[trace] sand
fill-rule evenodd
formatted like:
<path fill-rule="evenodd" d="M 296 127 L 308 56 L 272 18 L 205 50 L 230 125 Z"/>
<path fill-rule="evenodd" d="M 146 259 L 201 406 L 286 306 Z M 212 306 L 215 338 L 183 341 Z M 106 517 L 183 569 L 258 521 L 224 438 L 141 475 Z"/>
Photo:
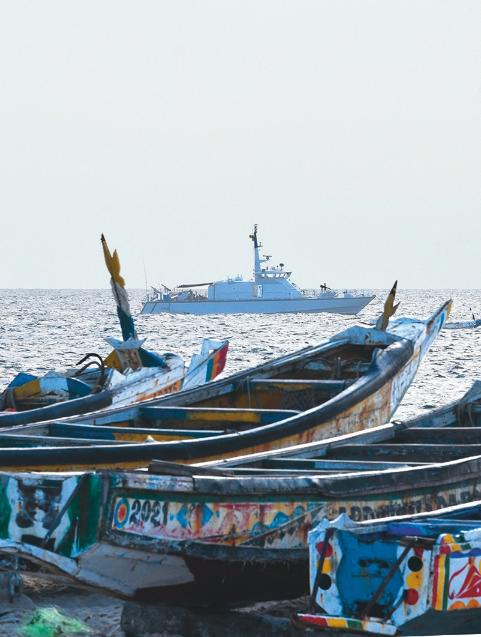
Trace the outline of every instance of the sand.
<path fill-rule="evenodd" d="M 38 607 L 48 607 L 55 606 L 64 614 L 81 620 L 91 628 L 95 637 L 125 637 L 120 625 L 123 601 L 102 593 L 89 591 L 35 578 L 25 577 L 24 582 L 23 593 L 11 604 L 4 598 L 0 603 L 0 637 L 15 637 L 22 622 Z"/>

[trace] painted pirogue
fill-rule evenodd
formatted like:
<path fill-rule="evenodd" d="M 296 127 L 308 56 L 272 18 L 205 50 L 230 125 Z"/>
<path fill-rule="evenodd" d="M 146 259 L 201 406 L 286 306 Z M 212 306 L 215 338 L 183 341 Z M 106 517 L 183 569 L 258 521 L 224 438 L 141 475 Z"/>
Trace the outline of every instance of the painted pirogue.
<path fill-rule="evenodd" d="M 286 598 L 304 593 L 307 587 L 307 532 L 323 518 L 334 519 L 343 513 L 358 521 L 417 513 L 481 499 L 481 383 L 477 383 L 463 399 L 442 409 L 404 423 L 392 423 L 369 430 L 285 449 L 195 466 L 156 461 L 146 470 L 125 472 L 119 471 L 36 474 L 3 473 L 0 489 L 1 535 L 0 554 L 10 554 L 58 573 L 66 574 L 83 583 L 105 588 L 122 595 L 148 594 L 158 599 L 197 603 L 231 600 Z"/>
<path fill-rule="evenodd" d="M 481 621 L 481 501 L 442 509 L 434 513 L 397 517 L 382 521 L 354 523 L 344 515 L 331 522 L 324 520 L 309 533 L 310 575 L 311 594 L 309 607 L 295 616 L 296 623 L 300 626 L 341 636 L 365 634 L 406 635 L 478 634 Z"/>
<path fill-rule="evenodd" d="M 187 463 L 276 449 L 378 426 L 388 421 L 396 409 L 415 375 L 421 361 L 441 329 L 449 313 L 451 303 L 447 302 L 427 320 L 401 318 L 387 322 L 387 315 L 393 311 L 394 288 L 376 327 L 353 326 L 322 343 L 204 386 L 138 405 L 96 413 L 76 418 L 3 429 L 0 435 L 0 469 L 48 470 L 143 467 L 153 458 Z"/>
<path fill-rule="evenodd" d="M 40 377 L 21 371 L 0 395 L 0 427 L 4 426 L 25 424 L 90 412 L 113 406 L 129 405 L 183 389 L 194 387 L 212 380 L 224 369 L 229 342 L 204 339 L 200 353 L 193 356 L 190 364 L 186 365 L 180 355 L 169 352 L 158 354 L 143 347 L 145 339 L 139 339 L 131 312 L 124 280 L 120 274 L 120 264 L 117 250 L 111 254 L 103 234 L 101 240 L 105 262 L 111 277 L 110 281 L 120 323 L 123 341 L 113 338 L 105 339 L 113 348 L 110 354 L 105 358 L 95 353 L 89 353 L 77 363 L 78 367 L 63 372 L 51 371 Z"/>

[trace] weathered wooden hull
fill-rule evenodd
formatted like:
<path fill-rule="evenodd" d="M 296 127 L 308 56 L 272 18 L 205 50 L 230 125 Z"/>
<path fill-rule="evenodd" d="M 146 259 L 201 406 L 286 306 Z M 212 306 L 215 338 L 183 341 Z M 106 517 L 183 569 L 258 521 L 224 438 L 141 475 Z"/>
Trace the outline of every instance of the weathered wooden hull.
<path fill-rule="evenodd" d="M 281 479 L 274 485 L 266 483 L 264 490 L 258 480 L 251 483 L 254 493 L 244 494 L 231 483 L 230 493 L 216 494 L 217 489 L 210 484 L 207 489 L 202 478 L 194 478 L 195 489 L 200 495 L 162 494 L 157 485 L 153 491 L 142 489 L 137 477 L 132 484 L 127 481 L 114 500 L 110 523 L 106 527 L 106 539 L 122 547 L 141 547 L 148 552 L 166 551 L 184 559 L 186 578 L 174 588 L 169 584 L 164 591 L 157 591 L 158 595 L 185 597 L 209 600 L 218 599 L 271 598 L 302 594 L 306 588 L 307 533 L 313 524 L 325 517 L 333 519 L 343 512 L 355 519 L 369 519 L 418 511 L 433 511 L 446 505 L 474 500 L 481 496 L 481 460 L 466 462 L 466 467 L 431 467 L 428 477 L 417 470 L 403 485 L 400 473 L 391 476 L 391 483 L 387 488 L 371 487 L 368 475 L 357 478 L 357 492 L 352 480 L 341 480 L 335 489 L 322 489 L 322 479 L 316 482 L 323 494 L 319 493 L 312 483 L 301 485 L 302 478 L 295 479 L 295 486 Z M 277 582 L 278 586 L 272 587 L 272 582 L 281 565 L 290 576 Z M 158 526 L 155 517 L 157 510 L 162 512 Z M 160 571 L 158 589 L 164 588 Z M 299 493 L 288 495 L 289 486 Z M 155 481 L 150 477 L 149 486 Z"/>
<path fill-rule="evenodd" d="M 422 359 L 446 320 L 451 306 L 448 302 L 428 320 L 398 319 L 387 332 L 371 328 L 352 327 L 320 346 L 310 348 L 214 383 L 140 406 L 114 410 L 49 425 L 57 438 L 55 446 L 33 448 L 29 443 L 25 430 L 10 430 L 0 435 L 0 467 L 7 469 L 47 470 L 107 468 L 132 468 L 144 466 L 153 459 L 192 463 L 280 449 L 375 427 L 389 420 L 410 384 Z M 322 381 L 284 377 L 300 366 L 306 366 L 345 348 L 364 350 L 367 346 L 372 357 L 366 370 L 349 384 L 338 380 Z M 146 427 L 146 421 L 164 418 L 199 418 L 199 414 L 215 423 L 221 423 L 223 429 L 205 433 L 207 420 L 203 421 L 204 429 Z M 240 428 L 231 433 L 223 433 L 232 428 L 231 415 L 244 418 Z M 12 444 L 14 435 L 21 435 L 25 445 L 19 448 L 6 448 L 5 443 Z M 333 398 L 325 400 L 326 387 L 342 388 Z M 261 409 L 250 409 L 252 396 L 264 402 Z M 68 446 L 68 429 L 76 439 L 75 446 Z M 277 408 L 270 402 L 277 394 L 283 402 Z M 109 435 L 119 442 L 129 440 L 132 444 L 109 444 Z M 133 442 L 148 438 L 149 442 Z M 275 415 L 274 420 L 264 420 Z"/>
<path fill-rule="evenodd" d="M 288 476 L 284 477 L 162 476 L 143 472 L 64 475 L 3 474 L 0 489 L 0 507 L 2 514 L 0 552 L 10 552 L 69 575 L 84 583 L 108 589 L 125 596 L 146 594 L 157 599 L 198 602 L 284 597 L 304 593 L 307 586 L 307 534 L 311 527 L 324 518 L 333 519 L 343 512 L 356 519 L 370 519 L 420 511 L 434 511 L 450 504 L 481 499 L 481 461 L 479 457 L 442 464 L 353 475 Z M 280 572 L 288 573 L 289 577 L 280 578 Z"/>

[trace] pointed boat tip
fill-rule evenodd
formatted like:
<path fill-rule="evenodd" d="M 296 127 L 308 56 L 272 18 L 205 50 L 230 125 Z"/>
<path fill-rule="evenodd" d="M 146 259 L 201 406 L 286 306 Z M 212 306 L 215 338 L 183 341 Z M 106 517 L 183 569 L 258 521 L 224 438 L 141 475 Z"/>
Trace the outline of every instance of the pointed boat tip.
<path fill-rule="evenodd" d="M 452 299 L 448 299 L 441 305 L 436 309 L 428 320 L 428 321 L 440 316 L 444 311 L 446 314 L 445 319 L 443 320 L 447 321 L 449 319 L 452 309 L 453 304 L 453 300 Z"/>
<path fill-rule="evenodd" d="M 103 233 L 101 233 L 101 242 L 106 242 L 106 241 L 105 237 Z"/>

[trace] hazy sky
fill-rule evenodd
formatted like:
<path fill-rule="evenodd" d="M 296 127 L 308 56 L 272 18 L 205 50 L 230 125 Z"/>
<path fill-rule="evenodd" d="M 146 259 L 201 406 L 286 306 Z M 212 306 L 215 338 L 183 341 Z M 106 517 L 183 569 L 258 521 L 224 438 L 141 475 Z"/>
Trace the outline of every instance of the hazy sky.
<path fill-rule="evenodd" d="M 125 277 L 132 288 L 144 286 L 143 260 L 150 282 L 179 283 L 250 272 L 252 259 L 248 233 L 257 221 L 267 252 L 293 269 L 295 282 L 311 287 L 325 280 L 334 287 L 387 287 L 398 277 L 401 287 L 481 287 L 481 3 L 477 0 L 347 0 L 137 1 L 5 1 L 0 4 L 0 229 L 1 287 L 106 287 L 108 282 L 99 242 L 101 231 L 120 252 Z"/>

